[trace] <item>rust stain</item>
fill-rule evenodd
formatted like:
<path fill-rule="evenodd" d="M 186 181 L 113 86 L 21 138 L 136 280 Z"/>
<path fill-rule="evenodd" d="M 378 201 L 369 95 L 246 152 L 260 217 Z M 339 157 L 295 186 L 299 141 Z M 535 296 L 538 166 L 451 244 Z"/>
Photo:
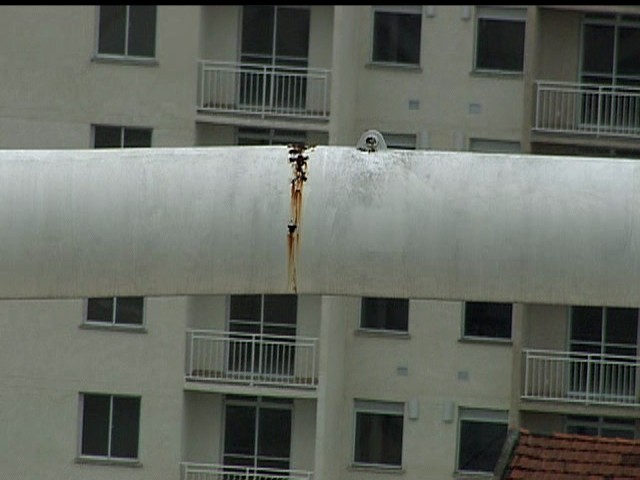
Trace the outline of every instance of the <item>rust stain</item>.
<path fill-rule="evenodd" d="M 293 170 L 293 177 L 291 181 L 290 191 L 291 205 L 291 217 L 288 226 L 287 242 L 288 254 L 288 273 L 289 289 L 297 294 L 296 269 L 297 259 L 299 254 L 300 244 L 300 234 L 302 219 L 302 212 L 303 186 L 307 179 L 308 156 L 304 154 L 307 149 L 307 145 L 289 145 L 289 160 Z"/>

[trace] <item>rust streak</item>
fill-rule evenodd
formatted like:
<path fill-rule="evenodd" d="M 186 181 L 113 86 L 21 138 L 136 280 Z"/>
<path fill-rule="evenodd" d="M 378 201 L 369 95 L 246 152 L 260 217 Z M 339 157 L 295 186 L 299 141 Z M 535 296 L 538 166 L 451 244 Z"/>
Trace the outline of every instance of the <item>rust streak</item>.
<path fill-rule="evenodd" d="M 287 245 L 288 251 L 288 267 L 289 287 L 293 292 L 297 292 L 296 275 L 296 267 L 300 246 L 300 229 L 302 221 L 302 201 L 303 185 L 307 178 L 307 163 L 308 157 L 303 154 L 307 147 L 304 145 L 290 145 L 289 153 L 290 155 L 289 161 L 293 169 L 293 178 L 291 181 L 290 191 L 291 217 L 288 227 Z"/>

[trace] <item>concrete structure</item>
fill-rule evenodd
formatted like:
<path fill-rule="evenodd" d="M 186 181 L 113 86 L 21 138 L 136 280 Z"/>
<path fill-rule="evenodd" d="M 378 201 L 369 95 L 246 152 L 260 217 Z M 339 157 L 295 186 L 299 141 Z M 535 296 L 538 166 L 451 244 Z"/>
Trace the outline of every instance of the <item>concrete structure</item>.
<path fill-rule="evenodd" d="M 483 6 L 162 6 L 0 6 L 2 81 L 0 100 L 1 239 L 0 244 L 1 445 L 0 476 L 8 478 L 178 480 L 267 478 L 363 480 L 372 476 L 439 479 L 490 477 L 508 428 L 635 437 L 638 430 L 638 219 L 633 207 L 637 202 L 638 79 L 638 6 L 539 6 L 490 8 Z M 389 148 L 369 153 L 355 148 L 362 131 L 380 130 Z"/>

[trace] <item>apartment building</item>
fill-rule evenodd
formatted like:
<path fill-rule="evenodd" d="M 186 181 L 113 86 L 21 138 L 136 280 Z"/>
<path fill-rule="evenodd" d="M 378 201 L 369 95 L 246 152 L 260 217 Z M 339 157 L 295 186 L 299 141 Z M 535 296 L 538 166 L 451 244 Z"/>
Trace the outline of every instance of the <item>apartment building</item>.
<path fill-rule="evenodd" d="M 326 479 L 490 477 L 508 428 L 638 437 L 638 305 L 635 289 L 634 184 L 639 126 L 640 8 L 632 6 L 39 6 L 0 6 L 2 85 L 0 89 L 0 168 L 4 168 L 3 247 L 0 312 L 3 392 L 0 473 L 8 478 L 200 480 L 254 478 Z M 362 153 L 355 147 L 363 131 L 381 131 L 390 152 Z M 289 191 L 292 164 L 302 166 L 308 181 Z M 438 167 L 444 191 L 433 186 L 421 163 Z M 294 143 L 337 148 L 294 151 L 267 146 Z M 448 245 L 441 260 L 424 245 Z M 448 216 L 421 217 L 426 204 Z M 509 154 L 470 157 L 465 151 Z M 534 266 L 522 252 L 536 251 Z M 484 201 L 475 211 L 467 198 Z"/>

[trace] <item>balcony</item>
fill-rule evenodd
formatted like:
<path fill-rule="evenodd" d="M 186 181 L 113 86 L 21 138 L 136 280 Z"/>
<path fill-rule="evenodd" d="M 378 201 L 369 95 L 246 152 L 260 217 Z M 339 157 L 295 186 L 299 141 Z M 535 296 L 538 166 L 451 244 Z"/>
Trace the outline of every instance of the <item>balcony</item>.
<path fill-rule="evenodd" d="M 638 393 L 638 375 L 640 371 L 640 357 L 574 352 L 535 350 L 525 350 L 525 371 L 523 399 L 576 403 L 592 405 L 603 405 L 636 407 L 640 405 Z"/>
<path fill-rule="evenodd" d="M 537 132 L 579 135 L 595 137 L 640 138 L 640 88 L 542 81 L 536 81 L 535 121 L 533 130 Z"/>
<path fill-rule="evenodd" d="M 196 463 L 184 462 L 182 465 L 182 480 L 310 480 L 312 476 L 312 472 L 297 470 L 286 470 L 269 468 L 249 467 L 227 465 Z"/>
<path fill-rule="evenodd" d="M 199 63 L 198 96 L 198 112 L 204 114 L 226 114 L 246 116 L 263 119 L 278 117 L 291 120 L 305 120 L 326 122 L 329 118 L 329 70 L 244 63 L 201 61 Z"/>
<path fill-rule="evenodd" d="M 263 386 L 316 389 L 318 380 L 317 367 L 317 339 L 308 337 L 242 333 L 210 330 L 188 330 L 187 335 L 187 357 L 186 382 L 222 383 L 255 386 Z"/>

